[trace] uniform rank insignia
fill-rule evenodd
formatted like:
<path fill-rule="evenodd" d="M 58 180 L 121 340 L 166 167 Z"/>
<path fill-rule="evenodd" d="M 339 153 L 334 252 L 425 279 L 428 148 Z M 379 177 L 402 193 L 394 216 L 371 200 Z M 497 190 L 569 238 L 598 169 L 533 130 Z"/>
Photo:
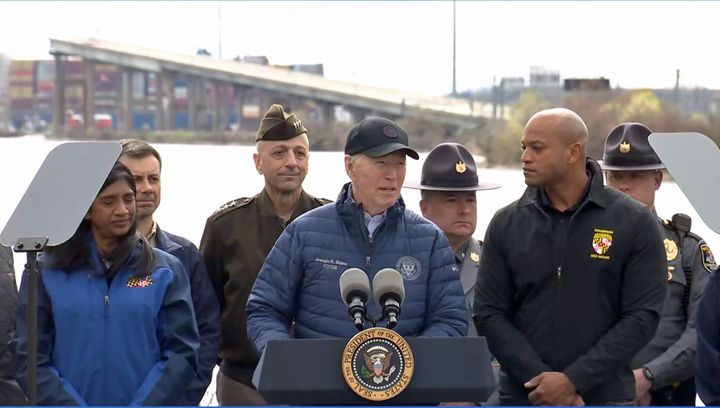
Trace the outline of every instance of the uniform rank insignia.
<path fill-rule="evenodd" d="M 677 257 L 678 253 L 678 248 L 676 243 L 672 240 L 668 239 L 664 239 L 664 241 L 663 241 L 666 253 L 666 257 L 667 261 L 671 261 L 675 259 Z"/>
<path fill-rule="evenodd" d="M 610 249 L 612 245 L 613 235 L 613 231 L 609 230 L 600 229 L 596 228 L 592 239 L 592 248 L 595 253 L 591 254 L 591 258 L 604 259 L 611 259 L 607 254 Z"/>
<path fill-rule="evenodd" d="M 127 287 L 132 288 L 144 288 L 149 286 L 153 284 L 153 282 L 152 277 L 148 276 L 141 278 L 135 276 L 131 276 L 128 281 L 127 286 Z"/>
<path fill-rule="evenodd" d="M 712 253 L 708 245 L 704 244 L 700 245 L 700 247 L 703 265 L 708 272 L 712 272 L 717 266 Z"/>
<path fill-rule="evenodd" d="M 475 262 L 478 262 L 480 258 L 478 253 L 474 252 L 471 252 L 470 255 L 471 260 Z"/>
<path fill-rule="evenodd" d="M 619 146 L 619 150 L 620 152 L 625 154 L 630 152 L 631 148 L 631 146 L 629 142 L 622 142 Z"/>

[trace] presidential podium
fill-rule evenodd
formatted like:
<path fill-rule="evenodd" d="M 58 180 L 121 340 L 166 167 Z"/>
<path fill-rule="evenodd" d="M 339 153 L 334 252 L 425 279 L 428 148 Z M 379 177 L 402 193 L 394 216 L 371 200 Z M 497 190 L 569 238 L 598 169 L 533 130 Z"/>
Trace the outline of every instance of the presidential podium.
<path fill-rule="evenodd" d="M 484 402 L 495 388 L 496 384 L 491 365 L 491 357 L 484 337 L 446 337 L 442 338 L 421 337 L 406 339 L 412 349 L 415 367 L 411 381 L 405 390 L 391 399 L 381 402 L 375 402 L 364 399 L 350 389 L 343 378 L 341 357 L 348 341 L 344 339 L 307 339 L 275 340 L 268 342 L 253 379 L 254 384 L 268 404 L 311 405 L 364 405 L 377 404 L 396 405 L 401 404 L 416 405 L 437 404 L 441 402 Z"/>

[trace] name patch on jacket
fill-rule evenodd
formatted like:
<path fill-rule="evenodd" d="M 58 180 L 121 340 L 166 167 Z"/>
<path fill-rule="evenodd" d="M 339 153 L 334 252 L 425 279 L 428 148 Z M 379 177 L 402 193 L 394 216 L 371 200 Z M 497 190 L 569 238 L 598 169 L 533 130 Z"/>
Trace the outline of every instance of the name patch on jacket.
<path fill-rule="evenodd" d="M 417 279 L 420 275 L 421 271 L 421 265 L 420 261 L 416 258 L 411 256 L 404 256 L 399 258 L 396 264 L 396 268 L 400 273 L 404 280 L 413 280 Z"/>
<path fill-rule="evenodd" d="M 609 230 L 594 228 L 594 234 L 592 238 L 592 246 L 594 253 L 591 253 L 591 258 L 608 260 L 611 258 L 607 254 L 609 250 L 612 245 L 613 235 L 613 231 Z"/>
<path fill-rule="evenodd" d="M 131 276 L 128 280 L 127 287 L 132 288 L 144 288 L 149 286 L 153 284 L 153 282 L 152 277 L 148 276 L 141 278 L 135 276 Z"/>
<path fill-rule="evenodd" d="M 313 261 L 322 264 L 322 269 L 334 270 L 338 270 L 338 267 L 347 268 L 348 264 L 343 261 L 334 259 L 320 258 L 318 257 Z"/>

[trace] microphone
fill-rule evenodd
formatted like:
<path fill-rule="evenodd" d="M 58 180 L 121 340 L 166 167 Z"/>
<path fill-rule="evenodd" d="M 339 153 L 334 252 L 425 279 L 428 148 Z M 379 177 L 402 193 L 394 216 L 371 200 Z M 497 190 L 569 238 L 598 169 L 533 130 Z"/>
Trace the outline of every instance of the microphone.
<path fill-rule="evenodd" d="M 370 295 L 370 287 L 369 280 L 365 272 L 357 268 L 348 268 L 340 277 L 339 282 L 341 295 L 344 302 L 349 308 L 348 312 L 358 330 L 363 330 L 366 317 L 366 304 Z"/>
<path fill-rule="evenodd" d="M 388 321 L 387 328 L 391 329 L 397 325 L 397 319 L 401 310 L 400 306 L 403 301 L 405 296 L 404 283 L 400 274 L 397 270 L 390 268 L 386 268 L 378 271 L 373 280 L 373 294 L 378 304 L 382 307 L 383 315 Z"/>

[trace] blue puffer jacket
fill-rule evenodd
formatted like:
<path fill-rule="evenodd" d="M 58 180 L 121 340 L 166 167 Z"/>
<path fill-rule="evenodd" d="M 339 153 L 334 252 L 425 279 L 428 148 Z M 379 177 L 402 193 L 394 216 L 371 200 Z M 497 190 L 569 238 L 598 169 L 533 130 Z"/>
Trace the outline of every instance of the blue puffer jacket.
<path fill-rule="evenodd" d="M 320 207 L 306 213 L 290 224 L 280 237 L 266 259 L 250 295 L 247 306 L 249 336 L 257 349 L 262 352 L 268 340 L 290 338 L 290 325 L 294 321 L 293 338 L 337 337 L 348 338 L 358 332 L 340 295 L 339 277 L 346 269 L 354 267 L 365 270 L 371 282 L 377 272 L 384 268 L 396 268 L 403 274 L 406 296 L 395 330 L 404 336 L 461 336 L 467 333 L 467 315 L 464 298 L 454 258 L 444 234 L 436 226 L 410 210 L 406 210 L 402 198 L 387 210 L 385 219 L 370 239 L 364 220 L 363 208 L 350 199 L 350 182 L 343 187 L 335 204 Z M 368 316 L 381 317 L 381 309 L 371 297 L 368 309 Z"/>
<path fill-rule="evenodd" d="M 190 293 L 188 278 L 178 259 L 159 250 L 154 250 L 157 265 L 148 278 L 135 278 L 129 260 L 108 285 L 95 243 L 91 238 L 91 266 L 72 271 L 41 267 L 38 295 L 38 405 L 173 405 L 195 377 L 199 340 Z M 17 309 L 17 331 L 18 381 L 27 390 L 27 270 L 22 280 Z"/>

